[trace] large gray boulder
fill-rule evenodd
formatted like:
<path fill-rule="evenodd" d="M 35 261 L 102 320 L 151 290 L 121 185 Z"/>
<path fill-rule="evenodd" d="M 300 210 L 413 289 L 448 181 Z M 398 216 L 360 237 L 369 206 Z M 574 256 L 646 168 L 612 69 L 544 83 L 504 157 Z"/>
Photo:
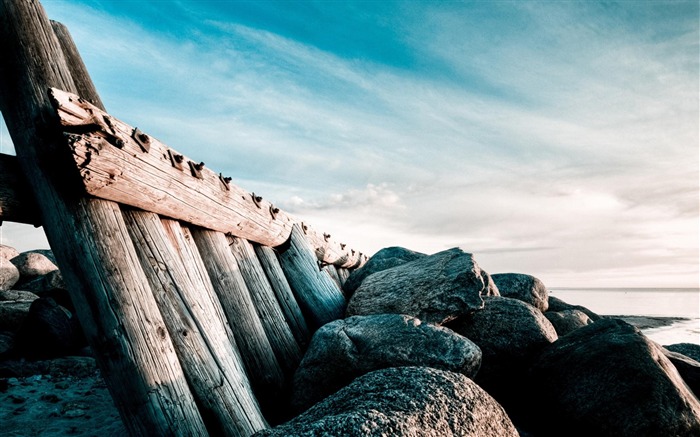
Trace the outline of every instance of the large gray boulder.
<path fill-rule="evenodd" d="M 350 297 L 360 285 L 365 278 L 374 273 L 428 256 L 422 253 L 416 252 L 400 247 L 389 247 L 381 249 L 377 252 L 360 268 L 353 271 L 349 276 L 343 286 L 343 290 L 346 296 Z"/>
<path fill-rule="evenodd" d="M 351 384 L 285 424 L 255 433 L 256 437 L 309 436 L 346 436 L 439 437 L 450 436 L 483 437 L 487 436 L 518 437 L 518 433 L 500 405 L 465 375 L 424 367 L 399 367 L 378 370 L 359 377 Z"/>
<path fill-rule="evenodd" d="M 501 296 L 517 299 L 527 303 L 537 308 L 543 312 L 548 310 L 548 291 L 545 285 L 537 278 L 530 275 L 518 273 L 502 273 L 490 275 L 498 288 Z"/>
<path fill-rule="evenodd" d="M 372 371 L 388 367 L 411 366 L 424 366 L 461 373 L 471 378 L 477 373 L 481 362 L 481 351 L 474 343 L 451 330 L 426 323 L 409 316 L 394 314 L 356 316 L 326 324 L 314 334 L 308 350 L 294 376 L 292 403 L 295 411 L 302 411 L 345 386 L 357 377 Z"/>
<path fill-rule="evenodd" d="M 696 361 L 700 362 L 700 344 L 688 343 L 679 343 L 675 344 L 669 345 L 664 346 L 667 350 L 678 353 L 682 354 Z"/>
<path fill-rule="evenodd" d="M 544 348 L 558 339 L 555 329 L 538 309 L 522 301 L 500 296 L 502 297 L 484 297 L 484 308 L 469 315 L 451 322 L 447 326 L 477 344 L 482 351 L 482 366 L 474 380 L 506 408 L 510 416 L 517 424 L 520 418 L 526 416 L 526 412 L 519 408 L 527 389 L 527 373 L 532 362 Z"/>
<path fill-rule="evenodd" d="M 540 405 L 547 406 L 532 412 L 539 415 L 537 436 L 553 436 L 570 435 L 575 436 L 626 437 L 640 436 L 653 437 L 696 437 L 700 435 L 700 403 L 683 382 L 675 368 L 664 354 L 662 348 L 648 339 L 636 328 L 618 319 L 603 319 L 565 335 L 545 349 L 532 367 L 531 377 L 537 384 Z"/>
<path fill-rule="evenodd" d="M 8 261 L 15 257 L 19 255 L 19 252 L 13 247 L 5 245 L 0 244 L 0 258 L 8 260 Z"/>
<path fill-rule="evenodd" d="M 695 395 L 700 399 L 700 362 L 697 361 L 685 355 L 662 348 L 664 354 L 674 366 L 684 381 Z"/>
<path fill-rule="evenodd" d="M 17 283 L 20 278 L 20 273 L 16 266 L 10 261 L 4 258 L 0 258 L 0 290 L 9 290 Z"/>
<path fill-rule="evenodd" d="M 481 308 L 483 304 L 481 295 L 487 287 L 481 274 L 481 270 L 471 255 L 458 248 L 453 248 L 375 273 L 365 278 L 350 300 L 346 312 L 347 316 L 390 313 L 411 315 L 425 322 L 440 324 Z"/>
<path fill-rule="evenodd" d="M 0 331 L 18 332 L 21 329 L 29 313 L 29 311 L 32 301 L 21 300 L 19 301 L 0 301 Z"/>
<path fill-rule="evenodd" d="M 573 305 L 566 302 L 554 296 L 549 295 L 548 300 L 548 311 L 557 312 L 568 310 L 576 310 L 580 311 L 584 313 L 588 316 L 590 320 L 594 322 L 601 319 L 602 317 L 585 307 L 578 305 Z"/>
<path fill-rule="evenodd" d="M 55 263 L 41 251 L 27 251 L 29 252 L 24 252 L 12 259 L 11 262 L 16 266 L 19 271 L 23 281 L 27 281 L 34 278 L 41 276 L 58 269 Z"/>
<path fill-rule="evenodd" d="M 569 309 L 571 310 L 553 311 L 548 311 L 544 313 L 544 315 L 554 327 L 559 337 L 565 335 L 579 328 L 587 325 L 593 322 L 586 314 L 579 310 L 575 309 Z"/>

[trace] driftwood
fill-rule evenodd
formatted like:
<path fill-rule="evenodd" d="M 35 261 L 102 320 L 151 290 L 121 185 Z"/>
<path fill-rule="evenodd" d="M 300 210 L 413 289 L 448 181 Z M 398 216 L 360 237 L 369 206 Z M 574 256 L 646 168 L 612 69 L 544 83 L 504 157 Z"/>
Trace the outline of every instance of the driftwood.
<path fill-rule="evenodd" d="M 34 197 L 23 174 L 18 166 L 18 162 L 16 157 L 4 154 L 0 154 L 0 224 L 4 221 L 33 224 L 37 227 L 41 222 L 38 206 L 34 202 Z"/>
<path fill-rule="evenodd" d="M 304 237 L 303 232 L 298 225 L 294 225 L 289 242 L 284 248 L 280 248 L 280 263 L 297 301 L 305 315 L 310 328 L 314 331 L 326 323 L 343 317 L 346 304 L 344 297 L 329 275 L 321 270 L 311 247 Z"/>
<path fill-rule="evenodd" d="M 301 351 L 286 321 L 280 305 L 250 242 L 234 237 L 230 237 L 229 242 L 232 252 L 237 262 L 244 280 L 250 293 L 268 339 L 287 378 L 290 379 L 300 362 L 302 357 Z"/>
<path fill-rule="evenodd" d="M 254 245 L 255 252 L 263 268 L 283 312 L 286 320 L 298 344 L 302 351 L 306 350 L 311 336 L 310 332 L 301 310 L 291 289 L 277 257 L 275 250 L 267 246 Z"/>
<path fill-rule="evenodd" d="M 54 122 L 54 112 L 46 89 L 55 87 L 77 92 L 70 70 L 63 56 L 62 49 L 40 4 L 29 0 L 1 0 L 0 5 L 0 57 L 3 61 L 1 86 L 2 112 L 14 143 L 20 167 L 28 180 L 42 217 L 46 233 L 68 287 L 80 321 L 127 428 L 133 435 L 205 435 L 206 430 L 179 363 L 172 343 L 127 231 L 117 203 L 75 196 L 75 187 L 60 170 L 61 163 L 69 162 L 70 157 L 63 153 L 65 141 Z"/>
<path fill-rule="evenodd" d="M 338 272 L 335 267 L 336 266 L 330 265 L 325 265 L 327 266 L 323 266 L 322 270 L 331 278 L 338 288 L 338 289 L 342 291 L 342 284 L 339 277 Z"/>

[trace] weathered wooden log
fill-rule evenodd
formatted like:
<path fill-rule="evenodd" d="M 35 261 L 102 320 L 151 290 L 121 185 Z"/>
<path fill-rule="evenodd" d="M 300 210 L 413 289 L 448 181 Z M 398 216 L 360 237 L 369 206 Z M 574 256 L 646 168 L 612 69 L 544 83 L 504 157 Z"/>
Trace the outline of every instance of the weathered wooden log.
<path fill-rule="evenodd" d="M 169 223 L 170 238 L 164 225 L 156 214 L 142 211 L 127 211 L 123 213 L 143 268 L 162 314 L 167 328 L 172 338 L 185 375 L 200 406 L 208 414 L 203 414 L 205 424 L 213 435 L 248 436 L 266 425 L 251 390 L 241 364 L 236 361 L 228 335 L 216 308 L 219 304 L 218 300 L 212 300 L 203 282 L 195 283 L 196 274 L 190 277 L 189 270 L 196 267 L 184 264 L 170 239 L 185 240 L 178 223 Z"/>
<path fill-rule="evenodd" d="M 39 209 L 34 201 L 34 197 L 25 178 L 18 165 L 18 161 L 16 157 L 4 154 L 0 154 L 0 224 L 4 221 L 32 224 L 36 226 L 40 225 L 41 221 Z"/>
<path fill-rule="evenodd" d="M 278 408 L 280 399 L 285 396 L 285 381 L 282 369 L 273 351 L 240 270 L 230 249 L 225 235 L 219 232 L 197 228 L 191 231 L 215 290 L 223 307 L 239 348 L 254 392 L 267 419 L 273 424 L 282 412 Z"/>
<path fill-rule="evenodd" d="M 302 353 L 286 321 L 273 290 L 250 242 L 236 237 L 229 237 L 228 240 L 233 254 L 236 260 L 247 287 L 250 293 L 270 344 L 288 380 L 289 380 L 301 361 Z"/>
<path fill-rule="evenodd" d="M 336 269 L 334 265 L 330 264 L 331 265 L 326 265 L 322 267 L 322 271 L 323 271 L 331 278 L 338 288 L 342 293 L 342 285 L 340 281 L 340 278 Z"/>
<path fill-rule="evenodd" d="M 283 312 L 286 320 L 298 344 L 302 351 L 306 350 L 310 340 L 311 335 L 305 319 L 281 267 L 274 248 L 254 244 L 254 249 L 261 264 L 270 283 Z"/>
<path fill-rule="evenodd" d="M 350 248 L 345 244 L 337 241 L 329 234 L 319 232 L 310 227 L 305 223 L 301 221 L 300 227 L 305 237 L 319 261 L 325 264 L 332 264 L 338 266 L 353 268 L 359 267 L 367 261 L 368 257 L 360 252 Z"/>
<path fill-rule="evenodd" d="M 341 282 L 341 288 L 347 280 L 350 274 L 350 270 L 348 268 L 340 267 L 336 269 Z"/>
<path fill-rule="evenodd" d="M 326 323 L 343 317 L 346 304 L 345 298 L 331 278 L 319 268 L 319 264 L 313 250 L 305 238 L 299 225 L 294 225 L 288 243 L 283 247 L 278 248 L 281 266 L 298 302 L 304 313 L 309 326 L 313 332 Z"/>
<path fill-rule="evenodd" d="M 47 91 L 50 86 L 77 92 L 57 39 L 40 4 L 31 0 L 1 0 L 0 5 L 0 42 L 2 111 L 16 150 L 20 166 L 29 183 L 44 220 L 45 231 L 67 284 L 81 324 L 126 427 L 132 435 L 206 435 L 206 430 L 184 376 L 169 336 L 129 236 L 118 205 L 108 201 L 87 199 L 77 193 L 73 184 L 68 181 L 61 165 L 70 161 Z"/>

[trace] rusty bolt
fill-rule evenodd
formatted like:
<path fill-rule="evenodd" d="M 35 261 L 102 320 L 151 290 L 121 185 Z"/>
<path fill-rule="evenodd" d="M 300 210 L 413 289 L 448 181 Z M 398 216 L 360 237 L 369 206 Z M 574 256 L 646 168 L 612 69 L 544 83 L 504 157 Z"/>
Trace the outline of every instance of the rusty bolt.
<path fill-rule="evenodd" d="M 324 233 L 323 236 L 325 241 L 329 241 L 328 240 L 331 236 L 330 234 Z"/>
<path fill-rule="evenodd" d="M 200 162 L 199 164 L 193 164 L 194 168 L 199 171 L 201 171 L 204 167 L 205 166 L 204 162 Z"/>
<path fill-rule="evenodd" d="M 176 163 L 182 163 L 184 160 L 184 156 L 179 154 L 175 154 L 173 157 Z"/>
<path fill-rule="evenodd" d="M 232 181 L 232 177 L 223 177 L 224 182 L 228 184 L 229 183 Z"/>
<path fill-rule="evenodd" d="M 346 244 L 342 243 L 340 243 L 341 250 L 344 250 L 346 246 Z"/>
<path fill-rule="evenodd" d="M 119 148 L 123 148 L 125 143 L 124 142 L 121 138 L 115 138 L 114 143 L 115 141 L 115 146 Z"/>

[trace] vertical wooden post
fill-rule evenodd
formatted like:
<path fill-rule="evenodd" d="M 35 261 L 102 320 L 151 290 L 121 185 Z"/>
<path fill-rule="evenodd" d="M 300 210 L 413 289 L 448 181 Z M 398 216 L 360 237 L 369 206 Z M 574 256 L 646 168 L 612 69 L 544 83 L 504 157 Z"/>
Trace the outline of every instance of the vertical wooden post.
<path fill-rule="evenodd" d="M 254 249 L 280 305 L 286 320 L 294 336 L 302 351 L 306 350 L 311 336 L 308 326 L 281 267 L 275 250 L 268 246 L 263 246 L 254 244 Z"/>
<path fill-rule="evenodd" d="M 213 435 L 248 436 L 266 427 L 241 366 L 236 360 L 224 326 L 218 316 L 216 308 L 218 301 L 210 300 L 204 284 L 195 284 L 190 277 L 187 266 L 182 263 L 182 259 L 173 246 L 170 239 L 178 240 L 184 245 L 181 229 L 177 222 L 161 221 L 157 214 L 141 211 L 125 211 L 124 215 L 141 262 L 175 346 L 186 377 L 204 414 L 205 423 Z M 168 225 L 170 236 L 166 232 L 164 224 Z"/>
<path fill-rule="evenodd" d="M 1 85 L 2 111 L 14 143 L 20 165 L 29 182 L 42 214 L 46 234 L 57 259 L 85 333 L 127 428 L 132 435 L 206 435 L 206 430 L 182 371 L 171 341 L 128 234 L 118 205 L 106 201 L 87 199 L 77 191 L 61 165 L 69 160 L 47 91 L 51 87 L 77 92 L 59 43 L 40 4 L 34 0 L 1 0 L 0 5 Z"/>
<path fill-rule="evenodd" d="M 331 264 L 323 266 L 322 271 L 323 271 L 331 278 L 338 288 L 342 293 L 342 285 L 337 271 L 335 266 Z"/>
<path fill-rule="evenodd" d="M 338 288 L 331 278 L 319 268 L 318 260 L 313 250 L 306 240 L 299 225 L 295 224 L 292 228 L 290 238 L 286 246 L 278 248 L 281 266 L 299 304 L 306 316 L 310 328 L 314 331 L 326 323 L 343 317 L 346 305 L 346 301 Z"/>
<path fill-rule="evenodd" d="M 194 228 L 192 233 L 212 283 L 225 312 L 239 348 L 254 392 L 267 419 L 274 423 L 279 414 L 279 401 L 284 392 L 284 376 L 267 337 L 245 282 L 231 251 L 226 237 L 223 233 L 199 228 Z"/>
<path fill-rule="evenodd" d="M 255 305 L 268 339 L 287 378 L 289 380 L 301 361 L 302 353 L 287 323 L 270 284 L 250 242 L 244 239 L 233 237 L 229 237 L 230 246 Z"/>

